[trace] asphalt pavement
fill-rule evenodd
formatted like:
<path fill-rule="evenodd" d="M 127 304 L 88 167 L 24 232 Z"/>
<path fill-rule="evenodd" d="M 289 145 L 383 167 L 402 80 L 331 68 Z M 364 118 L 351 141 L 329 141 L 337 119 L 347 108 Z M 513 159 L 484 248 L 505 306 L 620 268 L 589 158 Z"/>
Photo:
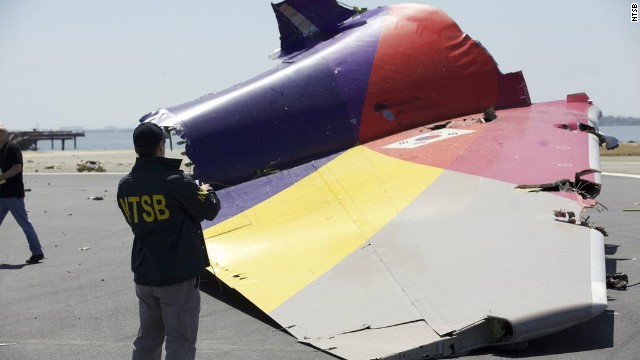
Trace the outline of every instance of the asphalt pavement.
<path fill-rule="evenodd" d="M 30 255 L 24 235 L 12 217 L 8 216 L 0 227 L 0 360 L 50 359 L 55 360 L 84 359 L 105 360 L 130 358 L 132 343 L 137 331 L 137 301 L 129 265 L 132 235 L 116 205 L 117 174 L 25 174 L 25 182 L 28 189 L 26 203 L 32 221 L 41 238 L 46 258 L 42 264 L 26 265 L 25 261 Z M 510 350 L 490 348 L 469 354 L 468 359 L 550 358 L 554 359 L 637 359 L 640 355 L 640 295 L 640 269 L 637 258 L 640 254 L 640 211 L 626 211 L 640 208 L 640 179 L 603 175 L 603 190 L 598 200 L 609 209 L 601 212 L 590 210 L 590 220 L 604 227 L 610 235 L 605 239 L 607 273 L 622 271 L 628 274 L 632 285 L 625 291 L 609 290 L 609 309 L 590 321 L 547 337 L 531 341 L 526 349 Z M 250 360 L 254 359 L 311 360 L 336 359 L 331 355 L 298 342 L 232 290 L 225 287 L 209 276 L 203 282 L 197 359 Z M 558 274 L 558 281 L 562 282 L 562 274 Z"/>

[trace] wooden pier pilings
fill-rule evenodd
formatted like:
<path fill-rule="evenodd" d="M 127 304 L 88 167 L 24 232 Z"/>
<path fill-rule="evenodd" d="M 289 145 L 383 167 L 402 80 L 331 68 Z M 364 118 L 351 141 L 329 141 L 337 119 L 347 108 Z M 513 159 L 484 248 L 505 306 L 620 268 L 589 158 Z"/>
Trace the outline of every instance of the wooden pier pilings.
<path fill-rule="evenodd" d="M 44 131 L 34 130 L 32 131 L 21 131 L 9 132 L 10 138 L 17 143 L 22 150 L 38 150 L 38 141 L 51 141 L 51 149 L 54 149 L 54 141 L 61 140 L 61 150 L 65 150 L 65 142 L 68 140 L 73 140 L 75 150 L 77 146 L 77 137 L 85 137 L 84 131 Z"/>

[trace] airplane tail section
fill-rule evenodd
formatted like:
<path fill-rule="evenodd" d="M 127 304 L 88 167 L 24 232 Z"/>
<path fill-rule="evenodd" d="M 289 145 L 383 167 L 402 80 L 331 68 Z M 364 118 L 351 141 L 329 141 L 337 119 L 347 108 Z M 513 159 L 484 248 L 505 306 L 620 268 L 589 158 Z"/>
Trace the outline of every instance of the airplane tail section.
<path fill-rule="evenodd" d="M 275 4 L 271 3 L 276 16 L 280 33 L 281 51 L 286 54 L 299 51 L 314 45 L 319 41 L 332 36 L 336 33 L 340 25 L 349 18 L 356 14 L 356 11 L 339 5 L 335 0 L 309 1 L 296 0 L 286 0 Z"/>
<path fill-rule="evenodd" d="M 525 79 L 521 71 L 515 72 L 504 74 L 500 74 L 498 78 L 498 91 L 496 105 L 497 109 L 504 109 L 527 106 L 532 104 Z"/>

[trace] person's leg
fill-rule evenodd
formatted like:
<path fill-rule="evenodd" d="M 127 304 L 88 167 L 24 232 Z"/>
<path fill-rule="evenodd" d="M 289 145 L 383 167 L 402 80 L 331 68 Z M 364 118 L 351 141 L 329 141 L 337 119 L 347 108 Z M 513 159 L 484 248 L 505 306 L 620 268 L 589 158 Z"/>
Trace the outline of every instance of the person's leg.
<path fill-rule="evenodd" d="M 165 337 L 164 324 L 159 299 L 154 293 L 154 288 L 149 286 L 140 285 L 136 285 L 136 294 L 139 300 L 139 311 L 140 325 L 138 333 L 133 345 L 134 347 L 132 357 L 133 360 L 160 360 L 162 353 L 162 346 Z"/>
<path fill-rule="evenodd" d="M 14 217 L 26 236 L 32 255 L 39 255 L 43 253 L 41 245 L 36 232 L 28 217 L 25 206 L 24 198 L 4 198 L 3 201 L 5 205 Z"/>
<path fill-rule="evenodd" d="M 8 208 L 7 207 L 4 203 L 3 198 L 0 198 L 0 225 L 2 224 L 5 217 L 8 212 Z"/>
<path fill-rule="evenodd" d="M 199 321 L 200 307 L 200 294 L 198 286 L 199 279 L 192 279 L 185 282 L 160 288 L 162 292 L 160 299 L 161 306 L 166 328 L 166 356 L 165 360 L 191 360 L 195 359 L 196 351 L 196 345 Z"/>

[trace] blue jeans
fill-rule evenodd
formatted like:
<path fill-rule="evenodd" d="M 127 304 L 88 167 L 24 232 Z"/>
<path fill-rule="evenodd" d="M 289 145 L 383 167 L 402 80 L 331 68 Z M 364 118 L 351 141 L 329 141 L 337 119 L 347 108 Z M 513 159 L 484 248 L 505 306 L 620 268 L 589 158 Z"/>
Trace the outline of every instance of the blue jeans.
<path fill-rule="evenodd" d="M 22 229 L 27 238 L 29 244 L 29 248 L 33 255 L 38 255 L 43 253 L 41 245 L 35 230 L 28 217 L 23 198 L 9 197 L 11 198 L 0 198 L 0 226 L 8 212 L 11 212 L 18 224 Z"/>

